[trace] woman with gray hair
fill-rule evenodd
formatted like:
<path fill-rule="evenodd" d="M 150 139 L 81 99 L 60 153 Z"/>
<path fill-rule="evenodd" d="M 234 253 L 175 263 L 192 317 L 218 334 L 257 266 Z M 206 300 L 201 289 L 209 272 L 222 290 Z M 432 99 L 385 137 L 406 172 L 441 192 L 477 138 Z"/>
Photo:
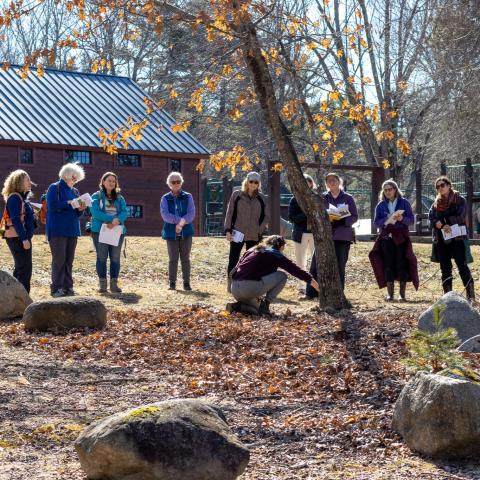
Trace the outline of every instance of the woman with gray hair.
<path fill-rule="evenodd" d="M 160 207 L 161 216 L 164 222 L 162 232 L 162 238 L 166 240 L 169 258 L 169 290 L 175 290 L 177 277 L 178 263 L 179 257 L 181 262 L 184 290 L 188 291 L 192 290 L 190 283 L 190 255 L 194 230 L 192 223 L 195 217 L 195 208 L 192 195 L 182 190 L 184 180 L 180 172 L 171 172 L 167 178 L 167 184 L 171 190 L 161 198 Z"/>
<path fill-rule="evenodd" d="M 60 180 L 50 185 L 46 195 L 47 210 L 46 223 L 46 233 L 52 256 L 51 296 L 56 297 L 74 295 L 72 269 L 78 237 L 81 236 L 79 218 L 87 206 L 83 205 L 77 208 L 73 208 L 72 201 L 80 195 L 74 185 L 85 178 L 84 169 L 79 164 L 68 163 L 63 166 L 59 173 Z"/>

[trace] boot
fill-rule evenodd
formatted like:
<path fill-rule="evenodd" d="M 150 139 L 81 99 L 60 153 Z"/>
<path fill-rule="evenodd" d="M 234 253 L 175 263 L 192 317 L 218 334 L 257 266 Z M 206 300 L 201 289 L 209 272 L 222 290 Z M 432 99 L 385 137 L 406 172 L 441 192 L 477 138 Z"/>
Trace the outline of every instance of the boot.
<path fill-rule="evenodd" d="M 445 294 L 452 291 L 452 282 L 451 280 L 447 280 L 443 282 L 442 287 L 443 285 L 443 290 L 444 294 Z"/>
<path fill-rule="evenodd" d="M 400 282 L 400 290 L 398 300 L 402 302 L 405 302 L 406 300 L 406 282 Z"/>
<path fill-rule="evenodd" d="M 118 279 L 116 278 L 110 278 L 110 291 L 113 293 L 121 293 L 122 291 L 118 286 Z"/>
<path fill-rule="evenodd" d="M 107 291 L 107 279 L 105 278 L 99 278 L 99 287 L 98 292 L 102 293 L 106 293 Z"/>
<path fill-rule="evenodd" d="M 473 280 L 471 279 L 466 288 L 466 292 L 468 301 L 472 303 L 475 301 L 475 297 L 474 284 Z"/>
<path fill-rule="evenodd" d="M 241 312 L 241 306 L 240 302 L 232 302 L 226 304 L 226 311 L 229 313 L 237 312 Z"/>
<path fill-rule="evenodd" d="M 259 307 L 258 311 L 259 315 L 266 316 L 270 316 L 271 314 L 269 307 L 270 307 L 270 302 L 266 300 L 262 300 Z"/>
<path fill-rule="evenodd" d="M 385 298 L 386 301 L 393 301 L 394 299 L 394 282 L 387 282 L 387 294 Z"/>

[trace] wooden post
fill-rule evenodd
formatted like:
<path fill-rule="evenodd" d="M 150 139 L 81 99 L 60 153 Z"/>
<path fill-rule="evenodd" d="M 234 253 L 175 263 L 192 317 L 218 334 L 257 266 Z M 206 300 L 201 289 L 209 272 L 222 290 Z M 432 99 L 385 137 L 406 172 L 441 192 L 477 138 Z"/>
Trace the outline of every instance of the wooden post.
<path fill-rule="evenodd" d="M 273 167 L 278 161 L 268 161 L 268 201 L 270 212 L 269 234 L 280 234 L 280 172 L 274 171 Z"/>
<path fill-rule="evenodd" d="M 445 160 L 442 160 L 440 166 L 440 175 L 446 176 L 447 174 L 447 169 Z"/>
<path fill-rule="evenodd" d="M 199 197 L 202 198 L 202 202 L 201 207 L 199 218 L 199 231 L 202 232 L 201 235 L 204 236 L 207 234 L 206 229 L 208 221 L 208 212 L 209 214 L 207 199 L 208 179 L 203 177 L 200 181 L 200 193 Z"/>
<path fill-rule="evenodd" d="M 226 177 L 223 177 L 222 182 L 222 215 L 223 219 L 225 218 L 229 201 L 233 191 L 233 182 Z"/>
<path fill-rule="evenodd" d="M 474 192 L 473 177 L 473 168 L 471 158 L 467 158 L 466 161 L 464 173 L 465 175 L 465 187 L 467 206 L 467 222 L 468 232 L 469 238 L 473 238 L 474 229 L 473 214 L 473 196 Z"/>
<path fill-rule="evenodd" d="M 385 179 L 385 170 L 381 167 L 377 167 L 372 171 L 371 180 L 371 206 L 370 210 L 371 220 L 371 234 L 373 234 L 377 231 L 374 223 L 375 213 L 375 208 L 378 202 L 378 196 L 381 189 L 382 184 Z"/>

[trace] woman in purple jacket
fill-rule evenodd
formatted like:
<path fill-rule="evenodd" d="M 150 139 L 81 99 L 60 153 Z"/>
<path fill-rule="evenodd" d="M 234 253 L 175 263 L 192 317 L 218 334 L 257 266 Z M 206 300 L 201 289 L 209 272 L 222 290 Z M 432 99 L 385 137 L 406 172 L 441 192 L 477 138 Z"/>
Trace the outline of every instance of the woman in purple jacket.
<path fill-rule="evenodd" d="M 351 244 L 354 238 L 352 227 L 358 220 L 358 213 L 354 198 L 343 190 L 343 182 L 340 176 L 335 173 L 328 173 L 325 178 L 325 183 L 327 190 L 323 195 L 326 210 L 331 205 L 338 207 L 347 206 L 351 216 L 340 218 L 333 216 L 329 216 L 331 224 L 336 257 L 342 288 L 345 286 L 345 270 Z M 314 254 L 311 263 L 310 272 L 314 278 L 317 278 L 316 254 Z M 313 298 L 318 295 L 316 291 L 307 285 L 306 292 L 306 298 Z"/>
<path fill-rule="evenodd" d="M 400 280 L 400 301 L 405 301 L 406 283 L 415 273 L 409 272 L 407 249 L 410 244 L 408 226 L 414 224 L 414 217 L 410 203 L 403 196 L 396 182 L 390 179 L 382 183 L 382 188 L 379 198 L 379 202 L 376 207 L 374 223 L 379 230 L 378 242 L 380 243 L 380 252 L 383 263 L 383 273 L 387 288 L 386 300 L 391 302 L 394 298 L 394 280 Z"/>

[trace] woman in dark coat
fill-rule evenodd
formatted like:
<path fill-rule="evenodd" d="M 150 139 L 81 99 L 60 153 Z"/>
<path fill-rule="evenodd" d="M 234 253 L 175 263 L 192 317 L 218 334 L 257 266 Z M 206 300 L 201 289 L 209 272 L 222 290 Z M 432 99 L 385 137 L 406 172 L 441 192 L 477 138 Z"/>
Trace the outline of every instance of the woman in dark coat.
<path fill-rule="evenodd" d="M 418 289 L 418 278 L 417 263 L 410 239 L 408 226 L 414 223 L 414 217 L 410 203 L 404 198 L 396 182 L 391 179 L 384 182 L 375 211 L 375 217 L 374 222 L 380 233 L 369 256 L 378 283 L 380 288 L 387 287 L 387 293 L 386 300 L 391 302 L 394 298 L 394 281 L 398 280 L 400 284 L 400 294 L 398 300 L 406 301 L 406 285 L 408 281 L 412 281 L 416 289 Z"/>
<path fill-rule="evenodd" d="M 466 241 L 467 237 L 466 222 L 466 200 L 456 191 L 452 187 L 450 179 L 444 175 L 436 180 L 435 185 L 437 196 L 429 212 L 429 218 L 432 229 L 433 243 L 433 258 L 438 259 L 441 268 L 443 289 L 444 293 L 451 291 L 453 282 L 452 271 L 452 259 L 454 259 L 460 274 L 463 284 L 466 288 L 467 298 L 471 301 L 475 300 L 474 283 L 467 261 L 466 252 Z M 464 234 L 453 238 L 445 239 L 451 232 L 453 224 L 463 229 Z"/>

